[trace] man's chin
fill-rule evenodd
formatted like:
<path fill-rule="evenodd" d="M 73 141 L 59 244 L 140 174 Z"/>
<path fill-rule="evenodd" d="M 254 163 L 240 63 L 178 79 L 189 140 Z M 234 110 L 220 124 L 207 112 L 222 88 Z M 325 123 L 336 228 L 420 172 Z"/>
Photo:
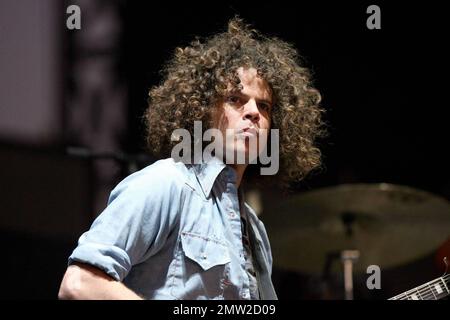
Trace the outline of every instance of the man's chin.
<path fill-rule="evenodd" d="M 254 163 L 256 163 L 257 156 L 253 155 L 254 156 L 250 157 L 250 153 L 249 151 L 244 149 L 245 150 L 235 150 L 234 153 L 229 153 L 225 158 L 225 160 L 227 164 L 240 165 L 246 165 Z M 234 154 L 234 157 L 231 156 L 231 154 Z"/>

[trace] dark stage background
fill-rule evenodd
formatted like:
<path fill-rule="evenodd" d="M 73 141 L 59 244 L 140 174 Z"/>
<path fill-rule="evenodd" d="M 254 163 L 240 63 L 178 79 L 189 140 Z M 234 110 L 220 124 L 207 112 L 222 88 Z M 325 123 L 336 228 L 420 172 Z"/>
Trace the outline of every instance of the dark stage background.
<path fill-rule="evenodd" d="M 319 142 L 324 158 L 324 166 L 301 183 L 291 186 L 294 194 L 349 183 L 388 183 L 420 189 L 449 200 L 450 196 L 448 101 L 447 75 L 448 61 L 446 12 L 439 1 L 421 3 L 341 2 L 304 1 L 263 3 L 259 2 L 213 3 L 158 3 L 147 1 L 5 1 L 0 4 L 1 85 L 0 98 L 0 193 L 2 260 L 1 266 L 4 277 L 0 297 L 4 299 L 55 299 L 66 265 L 66 261 L 81 234 L 105 205 L 109 191 L 127 174 L 152 162 L 153 158 L 128 158 L 145 152 L 144 129 L 141 118 L 146 106 L 148 88 L 159 83 L 161 67 L 177 46 L 185 46 L 196 36 L 204 37 L 225 29 L 228 20 L 237 14 L 263 33 L 277 36 L 294 44 L 313 73 L 315 86 L 321 91 L 329 135 Z M 382 271 L 382 289 L 369 292 L 363 289 L 367 274 L 355 274 L 355 299 L 384 299 L 441 275 L 443 271 L 438 258 L 450 247 L 443 242 L 441 247 L 435 247 L 425 256 L 418 256 L 407 263 Z M 336 273 L 328 284 L 332 294 L 324 295 L 319 277 L 297 270 L 288 270 L 275 265 L 273 277 L 280 299 L 342 299 L 342 276 Z M 81 30 L 66 29 L 66 7 L 75 3 L 81 8 Z M 381 30 L 370 30 L 366 27 L 367 7 L 375 3 L 381 7 Z M 274 207 L 278 200 L 276 190 L 263 190 L 265 208 Z M 262 218 L 277 212 L 264 210 Z M 87 151 L 95 153 L 98 157 L 88 157 Z M 84 148 L 68 152 L 68 147 Z"/>

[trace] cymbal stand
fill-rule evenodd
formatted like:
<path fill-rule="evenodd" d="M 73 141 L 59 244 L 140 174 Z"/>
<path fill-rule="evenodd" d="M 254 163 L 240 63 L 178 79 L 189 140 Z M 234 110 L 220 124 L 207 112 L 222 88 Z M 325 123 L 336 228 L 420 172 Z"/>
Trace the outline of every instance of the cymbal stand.
<path fill-rule="evenodd" d="M 353 265 L 355 261 L 357 261 L 360 255 L 358 250 L 343 250 L 341 253 L 341 260 L 343 264 L 344 270 L 344 277 L 345 295 L 345 299 L 348 300 L 353 300 Z"/>

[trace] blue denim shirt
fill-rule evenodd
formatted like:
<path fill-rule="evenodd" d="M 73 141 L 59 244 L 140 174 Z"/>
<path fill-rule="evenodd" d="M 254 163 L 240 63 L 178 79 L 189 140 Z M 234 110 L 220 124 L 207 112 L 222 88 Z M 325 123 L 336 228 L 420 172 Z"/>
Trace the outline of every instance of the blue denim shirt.
<path fill-rule="evenodd" d="M 106 208 L 93 223 L 90 229 L 81 236 L 77 246 L 69 258 L 69 265 L 74 261 L 87 263 L 104 270 L 107 274 L 147 299 L 250 299 L 249 277 L 246 271 L 240 216 L 241 210 L 246 210 L 250 224 L 249 230 L 255 258 L 254 262 L 257 275 L 260 299 L 278 299 L 271 280 L 272 258 L 269 241 L 263 224 L 247 204 L 239 201 L 238 192 L 243 195 L 235 186 L 236 174 L 232 168 L 215 158 L 203 164 L 187 165 L 169 158 L 157 162 L 127 177 L 115 187 L 111 194 Z"/>

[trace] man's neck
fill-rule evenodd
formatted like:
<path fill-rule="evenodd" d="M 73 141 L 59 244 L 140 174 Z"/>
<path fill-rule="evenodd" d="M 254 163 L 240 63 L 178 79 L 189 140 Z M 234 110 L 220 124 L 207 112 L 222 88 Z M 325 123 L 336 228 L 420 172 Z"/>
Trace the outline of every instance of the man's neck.
<path fill-rule="evenodd" d="M 233 164 L 229 166 L 231 167 L 235 170 L 236 174 L 236 188 L 239 188 L 243 175 L 247 166 L 248 165 L 239 165 Z"/>

